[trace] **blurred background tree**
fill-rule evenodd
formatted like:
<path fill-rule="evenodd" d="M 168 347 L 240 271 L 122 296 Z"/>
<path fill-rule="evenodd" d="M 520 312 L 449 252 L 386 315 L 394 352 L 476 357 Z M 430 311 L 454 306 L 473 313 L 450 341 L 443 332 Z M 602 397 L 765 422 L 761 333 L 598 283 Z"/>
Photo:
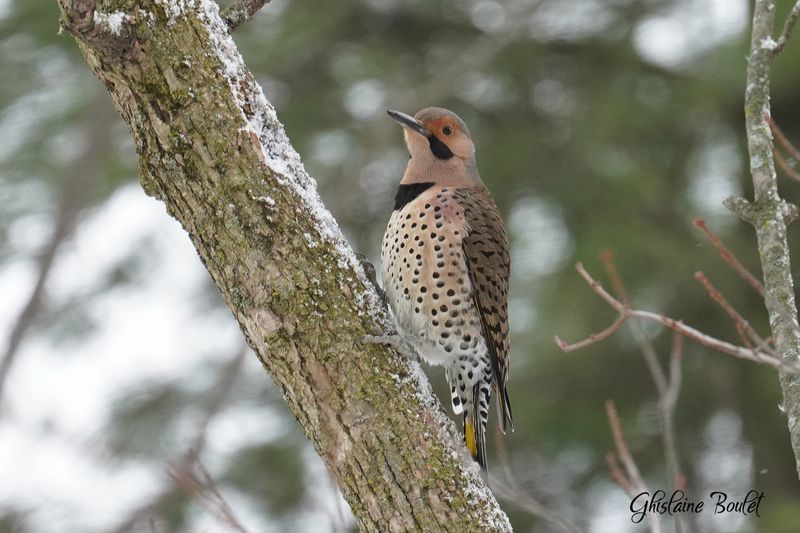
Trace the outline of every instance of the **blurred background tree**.
<path fill-rule="evenodd" d="M 735 328 L 691 276 L 702 269 L 763 335 L 768 327 L 760 298 L 724 266 L 690 220 L 702 215 L 747 266 L 759 272 L 753 231 L 721 207 L 725 196 L 750 193 L 742 110 L 750 8 L 746 0 L 531 0 L 497 1 L 345 0 L 323 10 L 318 2 L 275 0 L 234 36 L 249 67 L 258 77 L 327 203 L 355 246 L 377 262 L 379 242 L 407 156 L 397 127 L 383 113 L 388 106 L 412 113 L 431 104 L 449 107 L 465 118 L 477 143 L 479 168 L 507 220 L 513 248 L 511 393 L 517 427 L 504 450 L 490 441 L 490 453 L 502 451 L 522 489 L 591 531 L 633 531 L 627 497 L 609 476 L 604 454 L 613 447 L 603 403 L 614 398 L 633 453 L 651 487 L 667 487 L 655 389 L 630 330 L 577 353 L 564 354 L 552 343 L 553 334 L 575 340 L 610 323 L 615 314 L 589 290 L 571 267 L 578 259 L 600 274 L 599 251 L 611 247 L 636 307 L 663 312 L 725 339 L 737 340 Z M 179 478 L 188 455 L 197 455 L 240 522 L 250 531 L 341 531 L 355 527 L 345 503 L 251 353 L 245 355 L 241 335 L 179 226 L 139 188 L 131 137 L 70 39 L 58 36 L 55 1 L 0 0 L 0 329 L 6 332 L 0 386 L 0 531 L 150 531 L 222 531 L 231 526 Z M 775 371 L 687 343 L 675 423 L 689 492 L 699 499 L 714 489 L 741 496 L 752 487 L 765 492 L 760 518 L 703 513 L 693 525 L 700 531 L 796 531 L 800 523 L 799 488 Z M 796 38 L 776 61 L 773 73 L 773 115 L 791 140 L 800 139 L 799 42 Z M 509 501 L 504 504 L 517 531 L 552 529 Z M 671 334 L 649 325 L 644 331 L 666 363 Z M 798 185 L 782 176 L 782 193 L 797 203 Z M 780 22 L 793 3 L 779 2 Z"/>

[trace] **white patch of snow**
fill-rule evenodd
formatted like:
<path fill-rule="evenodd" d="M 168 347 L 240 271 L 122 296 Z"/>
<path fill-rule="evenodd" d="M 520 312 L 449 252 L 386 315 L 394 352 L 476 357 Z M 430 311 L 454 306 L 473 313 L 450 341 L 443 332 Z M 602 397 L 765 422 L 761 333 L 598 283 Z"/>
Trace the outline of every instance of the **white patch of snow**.
<path fill-rule="evenodd" d="M 168 18 L 168 26 L 174 25 L 178 17 L 182 15 L 188 7 L 195 7 L 195 0 L 155 0 L 155 4 L 161 6 L 164 10 L 165 14 Z"/>
<path fill-rule="evenodd" d="M 760 155 L 756 154 L 751 158 L 750 164 L 750 168 L 752 172 L 764 165 L 764 160 Z"/>
<path fill-rule="evenodd" d="M 94 16 L 94 24 L 109 31 L 114 35 L 120 36 L 123 24 L 129 21 L 130 19 L 129 15 L 122 11 L 118 11 L 108 14 L 95 11 Z"/>
<path fill-rule="evenodd" d="M 263 195 L 264 196 L 257 196 L 251 197 L 255 200 L 259 202 L 263 203 L 269 207 L 275 207 L 276 203 L 274 199 L 272 197 Z"/>
<path fill-rule="evenodd" d="M 762 49 L 771 51 L 776 49 L 778 45 L 778 44 L 771 36 L 761 40 L 760 46 Z"/>
<path fill-rule="evenodd" d="M 318 246 L 317 242 L 308 232 L 304 233 L 304 237 L 309 247 L 310 248 L 314 248 Z"/>

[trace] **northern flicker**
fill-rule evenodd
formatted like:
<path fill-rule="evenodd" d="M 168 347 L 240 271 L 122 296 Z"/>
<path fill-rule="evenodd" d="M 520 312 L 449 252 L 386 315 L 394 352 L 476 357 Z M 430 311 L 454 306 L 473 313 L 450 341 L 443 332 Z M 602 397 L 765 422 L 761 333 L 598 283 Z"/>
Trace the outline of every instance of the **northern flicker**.
<path fill-rule="evenodd" d="M 405 141 L 411 156 L 397 192 L 393 211 L 383 239 L 381 255 L 383 285 L 403 341 L 413 346 L 427 363 L 444 367 L 454 414 L 463 414 L 463 429 L 465 442 L 475 460 L 486 470 L 485 434 L 491 390 L 496 392 L 499 424 L 503 432 L 513 427 L 511 409 L 506 389 L 509 364 L 509 337 L 507 299 L 510 268 L 509 247 L 504 225 L 492 196 L 482 182 L 476 166 L 474 144 L 465 123 L 454 113 L 442 108 L 425 108 L 412 117 L 396 111 L 388 111 L 389 116 L 404 126 Z"/>

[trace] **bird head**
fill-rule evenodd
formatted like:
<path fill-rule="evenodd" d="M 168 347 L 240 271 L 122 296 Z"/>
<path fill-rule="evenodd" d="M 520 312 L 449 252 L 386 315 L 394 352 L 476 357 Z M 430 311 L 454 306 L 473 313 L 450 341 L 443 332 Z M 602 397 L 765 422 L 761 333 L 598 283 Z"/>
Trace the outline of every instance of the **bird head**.
<path fill-rule="evenodd" d="M 469 184 L 479 181 L 475 159 L 475 147 L 465 122 L 453 112 L 443 108 L 431 107 L 419 111 L 414 117 L 398 111 L 389 110 L 388 115 L 404 127 L 404 136 L 411 158 L 404 182 L 424 181 L 432 181 L 444 184 L 448 182 Z"/>

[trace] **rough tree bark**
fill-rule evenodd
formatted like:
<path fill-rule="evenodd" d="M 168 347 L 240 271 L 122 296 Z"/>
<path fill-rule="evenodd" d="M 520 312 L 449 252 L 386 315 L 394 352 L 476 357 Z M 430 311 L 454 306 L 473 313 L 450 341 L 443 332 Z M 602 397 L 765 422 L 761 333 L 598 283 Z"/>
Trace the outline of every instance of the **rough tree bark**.
<path fill-rule="evenodd" d="M 772 135 L 768 121 L 770 114 L 770 68 L 778 44 L 773 39 L 775 8 L 774 0 L 757 0 L 754 7 L 750 53 L 748 59 L 745 105 L 746 128 L 755 201 L 749 202 L 740 198 L 728 198 L 725 205 L 755 227 L 764 280 L 765 300 L 776 350 L 786 361 L 800 361 L 800 328 L 798 324 L 793 281 L 790 265 L 790 254 L 787 237 L 787 224 L 797 217 L 797 208 L 784 201 L 779 195 L 773 156 Z M 783 409 L 787 416 L 791 442 L 795 457 L 797 471 L 800 476 L 800 374 L 781 371 L 780 380 L 783 396 Z M 784 45 L 788 34 L 778 41 Z"/>
<path fill-rule="evenodd" d="M 145 192 L 163 201 L 169 213 L 181 222 L 251 346 L 283 392 L 284 398 L 340 487 L 362 530 L 442 530 L 465 531 L 510 530 L 509 521 L 475 469 L 464 459 L 454 425 L 444 416 L 417 365 L 380 346 L 361 346 L 355 339 L 388 329 L 386 315 L 331 215 L 326 211 L 272 108 L 242 61 L 213 0 L 106 0 L 59 0 L 63 27 L 74 35 L 90 67 L 107 88 L 119 113 L 131 129 L 140 163 L 140 179 Z"/>

